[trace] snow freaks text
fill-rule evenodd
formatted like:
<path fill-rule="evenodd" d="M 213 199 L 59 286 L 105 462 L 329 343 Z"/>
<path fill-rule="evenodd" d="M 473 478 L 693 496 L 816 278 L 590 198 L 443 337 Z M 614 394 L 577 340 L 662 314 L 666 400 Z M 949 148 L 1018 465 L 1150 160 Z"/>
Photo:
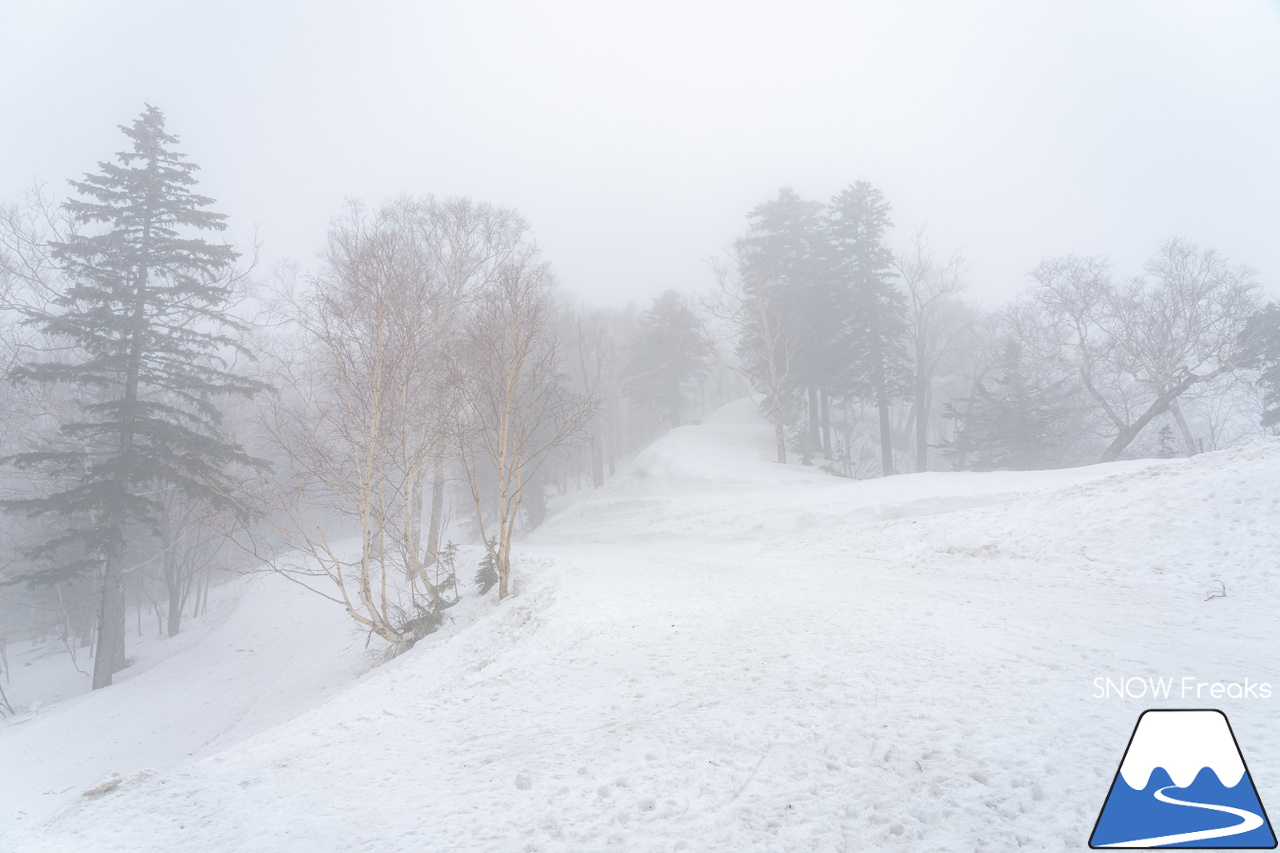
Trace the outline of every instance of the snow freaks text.
<path fill-rule="evenodd" d="M 1203 681 L 1194 676 L 1171 677 L 1167 678 L 1149 676 L 1117 677 L 1097 676 L 1093 681 L 1093 699 L 1176 699 L 1180 700 L 1269 699 L 1273 696 L 1270 682 L 1259 682 L 1246 678 L 1241 682 Z"/>

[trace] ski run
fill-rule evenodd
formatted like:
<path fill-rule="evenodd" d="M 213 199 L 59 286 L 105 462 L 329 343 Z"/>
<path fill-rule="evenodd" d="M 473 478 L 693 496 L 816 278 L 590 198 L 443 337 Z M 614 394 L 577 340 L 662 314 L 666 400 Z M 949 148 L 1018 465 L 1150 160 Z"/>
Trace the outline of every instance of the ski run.
<path fill-rule="evenodd" d="M 746 399 L 660 438 L 604 486 L 558 498 L 545 525 L 517 542 L 514 595 L 503 603 L 468 588 L 440 631 L 386 663 L 339 608 L 278 577 L 254 574 L 224 586 L 209 615 L 175 638 L 136 643 L 137 663 L 93 694 L 62 651 L 12 646 L 9 697 L 20 713 L 0 723 L 0 850 L 7 851 L 745 851 L 1075 851 L 1084 849 L 1136 718 L 1147 707 L 1219 707 L 1227 713 L 1264 802 L 1280 798 L 1280 740 L 1273 696 L 1230 695 L 1230 685 L 1280 684 L 1280 441 L 1272 439 L 1190 459 L 1137 461 L 1040 472 L 932 473 L 853 482 L 796 464 L 772 463 L 773 434 Z M 1182 695 L 1183 680 L 1223 686 L 1220 697 Z M 1169 697 L 1132 694 L 1158 679 L 1174 680 Z M 474 566 L 479 548 L 463 549 L 459 566 Z"/>

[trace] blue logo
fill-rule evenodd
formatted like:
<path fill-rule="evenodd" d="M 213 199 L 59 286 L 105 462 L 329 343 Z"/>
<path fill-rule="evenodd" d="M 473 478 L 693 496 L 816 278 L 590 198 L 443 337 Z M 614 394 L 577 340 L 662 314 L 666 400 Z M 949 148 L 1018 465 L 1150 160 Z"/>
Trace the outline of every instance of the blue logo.
<path fill-rule="evenodd" d="M 1217 710 L 1146 710 L 1139 718 L 1088 844 L 1093 849 L 1134 848 L 1272 849 L 1278 844 L 1225 714 Z"/>

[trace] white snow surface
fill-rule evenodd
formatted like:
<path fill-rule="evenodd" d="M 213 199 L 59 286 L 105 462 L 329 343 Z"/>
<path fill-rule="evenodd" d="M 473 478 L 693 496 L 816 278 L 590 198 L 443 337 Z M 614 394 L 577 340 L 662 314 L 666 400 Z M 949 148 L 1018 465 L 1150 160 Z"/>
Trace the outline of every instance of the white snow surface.
<path fill-rule="evenodd" d="M 1186 460 L 1130 462 L 1051 472 L 933 473 L 854 482 L 771 460 L 773 433 L 742 400 L 701 424 L 673 430 L 604 486 L 553 502 L 551 519 L 518 544 L 513 597 L 464 598 L 450 624 L 406 654 L 377 667 L 341 610 L 281 581 L 248 584 L 220 618 L 167 642 L 110 689 L 79 695 L 0 722 L 0 851 L 51 851 L 874 851 L 1083 850 L 1138 715 L 1147 707 L 1220 707 L 1227 712 L 1264 803 L 1280 789 L 1280 739 L 1273 700 L 1095 699 L 1095 677 L 1155 676 L 1280 683 L 1280 441 L 1270 440 Z"/>

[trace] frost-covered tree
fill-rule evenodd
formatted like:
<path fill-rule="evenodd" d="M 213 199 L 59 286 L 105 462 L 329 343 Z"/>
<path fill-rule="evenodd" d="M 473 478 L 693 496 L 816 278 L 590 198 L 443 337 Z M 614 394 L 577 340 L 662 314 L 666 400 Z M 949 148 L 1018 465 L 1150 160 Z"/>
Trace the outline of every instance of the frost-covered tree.
<path fill-rule="evenodd" d="M 821 411 L 848 358 L 844 329 L 850 306 L 842 298 L 839 283 L 829 269 L 823 229 L 823 205 L 801 198 L 793 189 L 783 187 L 776 197 L 753 208 L 748 214 L 748 231 L 733 245 L 736 273 L 755 302 L 749 306 L 753 326 L 766 317 L 773 342 L 770 352 L 755 329 L 742 340 L 744 357 L 754 360 L 754 370 L 777 373 L 779 348 L 787 352 L 784 387 L 786 395 L 807 400 L 808 422 L 801 444 L 806 465 L 817 450 L 830 456 L 830 428 L 820 430 Z M 768 402 L 778 418 L 789 402 L 780 398 Z"/>
<path fill-rule="evenodd" d="M 423 546 L 424 482 L 439 470 L 446 445 L 448 351 L 456 338 L 467 290 L 475 287 L 475 271 L 496 247 L 482 247 L 473 240 L 488 220 L 469 203 L 400 198 L 371 211 L 355 201 L 331 225 L 321 270 L 302 285 L 283 284 L 279 334 L 271 360 L 283 392 L 266 409 L 264 426 L 278 470 L 259 485 L 266 502 L 262 513 L 281 546 L 259 554 L 271 569 L 342 606 L 355 622 L 401 650 L 434 630 L 448 601 L 430 569 L 437 561 L 436 525 Z M 352 550 L 342 543 L 354 530 L 359 544 Z M 433 495 L 433 519 L 441 502 Z"/>
<path fill-rule="evenodd" d="M 586 430 L 592 485 L 597 489 L 604 485 L 607 455 L 611 461 L 615 456 L 613 428 L 619 415 L 620 389 L 622 375 L 624 348 L 618 340 L 618 317 L 616 313 L 575 302 L 564 305 L 558 333 L 568 348 L 566 363 L 574 389 L 586 398 L 598 401 L 599 405 Z"/>
<path fill-rule="evenodd" d="M 893 473 L 890 405 L 910 396 L 911 365 L 906 349 L 905 303 L 895 284 L 894 256 L 884 241 L 890 224 L 888 204 L 879 190 L 860 180 L 838 194 L 826 205 L 805 200 L 788 187 L 748 213 L 749 231 L 733 244 L 730 265 L 716 268 L 721 290 L 714 301 L 717 314 L 741 328 L 738 354 L 757 388 L 782 381 L 785 394 L 766 392 L 777 430 L 792 398 L 808 411 L 807 425 L 799 427 L 799 447 L 806 465 L 816 451 L 831 459 L 833 453 L 830 402 L 834 396 L 870 399 L 879 415 L 883 473 Z"/>
<path fill-rule="evenodd" d="M 912 398 L 915 433 L 916 472 L 928 470 L 929 431 L 934 393 L 934 381 L 942 363 L 958 344 L 968 324 L 965 312 L 957 309 L 957 295 L 963 287 L 962 277 L 966 266 L 963 255 L 958 251 L 945 261 L 937 260 L 922 227 L 916 231 L 909 249 L 896 255 L 895 268 L 902 281 L 907 298 L 907 337 L 912 358 L 913 388 Z"/>
<path fill-rule="evenodd" d="M 497 543 L 493 539 L 486 543 L 486 548 L 474 578 L 473 582 L 481 595 L 486 595 L 500 580 L 497 570 L 496 563 Z"/>
<path fill-rule="evenodd" d="M 1245 340 L 1250 364 L 1259 370 L 1258 383 L 1263 393 L 1263 409 L 1261 422 L 1264 427 L 1273 428 L 1280 423 L 1280 304 L 1272 303 L 1253 317 L 1245 334 Z"/>
<path fill-rule="evenodd" d="M 842 388 L 873 400 L 878 412 L 883 475 L 893 474 L 890 404 L 911 396 L 911 360 L 906 347 L 907 338 L 906 305 L 902 294 L 896 286 L 895 257 L 885 242 L 885 233 L 891 225 L 890 206 L 878 189 L 861 180 L 848 187 L 832 199 L 827 208 L 825 228 L 830 274 L 842 287 L 836 305 L 849 307 L 841 338 L 847 341 L 848 360 L 841 381 Z"/>
<path fill-rule="evenodd" d="M 675 291 L 667 290 L 655 300 L 652 306 L 640 316 L 630 346 L 628 396 L 641 408 L 650 412 L 656 420 L 669 428 L 675 428 L 683 424 L 688 392 L 706 375 L 710 363 L 711 343 L 701 319 L 683 296 Z"/>
<path fill-rule="evenodd" d="M 761 395 L 761 408 L 774 427 L 775 446 L 778 463 L 787 462 L 785 429 L 790 408 L 791 368 L 801 343 L 796 314 L 788 304 L 785 282 L 771 273 L 767 266 L 754 262 L 751 246 L 739 244 L 729 249 L 726 260 L 713 262 L 718 288 L 708 301 L 708 311 L 735 340 L 723 348 L 733 350 L 737 361 L 730 366 L 745 377 L 753 389 Z"/>
<path fill-rule="evenodd" d="M 71 182 L 80 197 L 65 203 L 74 231 L 50 246 L 52 259 L 61 271 L 61 290 L 46 304 L 27 307 L 27 321 L 62 347 L 10 370 L 15 381 L 69 386 L 79 391 L 79 411 L 62 421 L 50 446 L 9 457 L 14 466 L 47 472 L 49 488 L 43 495 L 8 501 L 6 507 L 30 516 L 55 516 L 63 522 L 61 532 L 36 548 L 46 566 L 37 577 L 50 582 L 87 573 L 97 578 L 100 608 L 93 688 L 107 687 L 124 663 L 124 575 L 126 554 L 142 535 L 157 531 L 162 513 L 161 488 L 170 488 L 198 501 L 216 501 L 232 489 L 229 468 L 254 461 L 224 431 L 218 400 L 229 395 L 252 395 L 262 387 L 232 371 L 232 359 L 247 352 L 242 342 L 243 325 L 232 317 L 234 248 L 199 235 L 226 229 L 225 217 L 208 209 L 213 200 L 193 192 L 197 167 L 174 149 L 179 139 L 166 131 L 163 113 L 149 105 L 131 125 L 122 127 L 131 147 L 80 181 Z"/>
<path fill-rule="evenodd" d="M 959 468 L 978 470 L 1006 469 L 1029 470 L 1048 468 L 1061 463 L 1064 398 L 1064 383 L 1060 380 L 1043 385 L 1027 363 L 1020 344 L 1010 340 L 997 367 L 987 380 L 977 382 L 970 397 L 945 406 L 946 415 L 957 421 L 956 434 L 949 452 Z"/>
<path fill-rule="evenodd" d="M 1035 287 L 1010 314 L 1018 337 L 1028 354 L 1071 373 L 1095 419 L 1095 430 L 1108 441 L 1100 461 L 1114 461 L 1158 417 L 1168 412 L 1179 427 L 1189 454 L 1198 447 L 1178 403 L 1192 389 L 1204 394 L 1249 362 L 1247 331 L 1258 306 L 1252 270 L 1231 263 L 1214 249 L 1203 249 L 1180 238 L 1170 238 L 1145 266 L 1144 275 L 1116 284 L 1105 259 L 1075 256 L 1045 260 L 1031 274 Z"/>
<path fill-rule="evenodd" d="M 596 401 L 574 392 L 563 382 L 566 354 L 554 332 L 556 280 L 520 221 L 514 220 L 510 249 L 497 259 L 474 294 L 474 300 L 454 354 L 450 404 L 457 455 L 473 499 L 480 535 L 495 563 L 500 599 L 510 594 L 512 545 L 522 505 L 539 486 L 538 473 L 554 451 L 580 436 L 596 411 Z"/>

